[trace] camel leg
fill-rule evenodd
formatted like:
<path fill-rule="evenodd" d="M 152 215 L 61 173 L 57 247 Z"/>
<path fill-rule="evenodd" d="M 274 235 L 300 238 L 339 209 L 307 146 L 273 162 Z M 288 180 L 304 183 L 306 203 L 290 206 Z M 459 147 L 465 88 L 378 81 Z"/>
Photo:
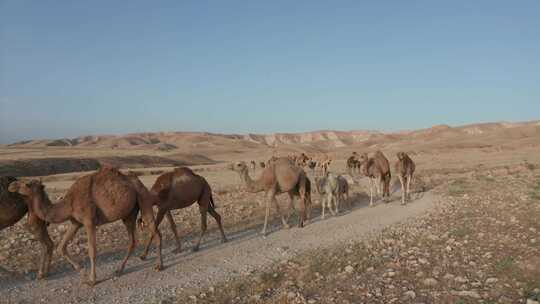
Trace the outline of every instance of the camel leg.
<path fill-rule="evenodd" d="M 398 175 L 401 186 L 402 194 L 402 205 L 405 205 L 406 193 L 406 187 L 404 181 L 404 179 L 402 175 Z"/>
<path fill-rule="evenodd" d="M 321 217 L 324 221 L 325 217 L 325 213 L 326 203 L 326 198 L 323 197 L 322 200 L 322 213 Z"/>
<path fill-rule="evenodd" d="M 294 195 L 290 193 L 288 193 L 289 197 L 289 208 L 288 212 L 287 221 L 288 221 L 293 213 L 297 211 L 296 210 L 294 206 Z"/>
<path fill-rule="evenodd" d="M 273 195 L 275 195 L 275 193 L 273 192 L 269 192 L 267 195 L 265 211 L 265 218 L 263 228 L 261 232 L 261 233 L 264 237 L 266 234 L 267 225 L 269 214 L 270 209 L 270 205 Z"/>
<path fill-rule="evenodd" d="M 214 208 L 210 207 L 208 210 L 208 212 L 215 220 L 217 224 L 221 234 L 222 239 L 222 243 L 224 243 L 228 241 L 225 235 L 224 230 L 222 224 L 221 216 L 216 212 Z"/>
<path fill-rule="evenodd" d="M 369 178 L 370 188 L 370 202 L 369 206 L 372 207 L 373 205 L 373 189 L 374 185 L 373 184 L 374 182 L 372 178 Z"/>
<path fill-rule="evenodd" d="M 410 174 L 407 178 L 407 188 L 406 199 L 409 200 L 410 200 L 410 185 L 412 177 Z"/>
<path fill-rule="evenodd" d="M 88 253 L 90 260 L 90 273 L 87 281 L 85 281 L 86 284 L 92 287 L 96 284 L 96 258 L 97 254 L 96 249 L 96 228 L 95 224 L 91 221 L 84 224 L 88 239 Z"/>
<path fill-rule="evenodd" d="M 167 212 L 163 209 L 158 209 L 158 211 L 154 225 L 159 236 L 161 239 L 161 236 L 157 228 L 163 219 L 163 218 L 166 213 Z M 150 238 L 148 239 L 143 252 L 139 257 L 141 260 L 145 260 L 147 256 L 149 249 L 150 246 L 153 240 L 155 233 L 152 232 Z M 161 243 L 161 240 L 159 240 L 159 243 Z M 151 231 L 153 229 L 150 227 Z M 151 223 L 149 226 L 152 226 Z M 152 218 L 153 220 L 153 215 Z"/>
<path fill-rule="evenodd" d="M 201 230 L 199 238 L 192 250 L 195 252 L 199 250 L 199 247 L 202 239 L 207 229 L 207 210 L 205 209 L 200 209 L 201 219 Z"/>
<path fill-rule="evenodd" d="M 48 233 L 46 223 L 44 222 L 31 212 L 28 213 L 27 227 L 28 229 L 40 243 L 42 246 L 42 253 L 41 258 L 40 265 L 38 270 L 37 279 L 42 279 L 47 275 L 49 270 L 53 252 L 54 245 Z"/>
<path fill-rule="evenodd" d="M 177 227 L 173 218 L 172 215 L 171 211 L 169 210 L 166 214 L 167 221 L 169 222 L 170 229 L 171 229 L 175 238 L 175 240 L 177 244 L 177 247 L 174 251 L 173 249 L 173 253 L 180 253 L 181 251 L 181 242 L 178 234 Z"/>
<path fill-rule="evenodd" d="M 69 262 L 76 271 L 80 271 L 82 269 L 79 263 L 75 262 L 69 254 L 66 248 L 68 243 L 72 240 L 76 233 L 81 227 L 82 226 L 79 222 L 71 221 L 71 223 L 58 246 L 58 250 L 63 257 Z"/>
<path fill-rule="evenodd" d="M 116 275 L 120 275 L 123 271 L 128 260 L 132 254 L 133 250 L 135 246 L 135 234 L 136 224 L 138 212 L 138 208 L 134 208 L 133 212 L 126 218 L 122 220 L 126 228 L 128 235 L 129 240 L 128 243 L 127 253 L 120 266 L 116 271 Z"/>
<path fill-rule="evenodd" d="M 378 196 L 382 199 L 383 195 L 381 195 L 382 189 L 381 190 L 382 183 L 382 179 L 381 177 L 377 177 L 376 180 L 376 187 Z"/>
<path fill-rule="evenodd" d="M 336 214 L 335 212 L 336 206 L 336 198 L 334 194 L 329 194 L 329 203 L 328 207 L 333 216 L 337 215 Z M 334 205 L 334 209 L 333 210 L 332 207 L 332 205 Z"/>
<path fill-rule="evenodd" d="M 340 194 L 337 194 L 334 196 L 335 200 L 335 209 L 336 215 L 339 214 L 339 210 L 340 198 L 341 200 Z"/>
<path fill-rule="evenodd" d="M 275 208 L 278 215 L 281 219 L 282 221 L 283 227 L 287 229 L 290 228 L 287 221 L 282 213 L 276 198 L 273 195 L 272 199 L 272 203 L 273 203 Z"/>

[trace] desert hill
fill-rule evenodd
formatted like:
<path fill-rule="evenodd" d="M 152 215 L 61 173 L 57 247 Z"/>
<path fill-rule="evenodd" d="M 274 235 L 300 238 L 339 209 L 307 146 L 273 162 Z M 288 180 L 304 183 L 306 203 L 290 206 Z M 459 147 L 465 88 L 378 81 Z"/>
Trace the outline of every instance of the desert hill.
<path fill-rule="evenodd" d="M 378 149 L 388 152 L 403 150 L 415 153 L 429 152 L 442 153 L 451 153 L 456 150 L 473 149 L 488 153 L 506 150 L 513 150 L 519 147 L 537 147 L 540 143 L 540 121 L 511 123 L 505 122 L 473 124 L 455 127 L 444 125 L 437 125 L 426 129 L 392 132 L 370 131 L 340 131 L 326 130 L 298 133 L 250 134 L 221 134 L 205 132 L 171 132 L 137 133 L 122 135 L 100 135 L 84 136 L 73 138 L 28 140 L 6 145 L 0 145 L 0 174 L 22 176 L 52 174 L 91 170 L 104 163 L 110 163 L 124 168 L 211 164 L 221 161 L 228 161 L 238 159 L 264 159 L 272 155 L 285 155 L 304 151 L 310 155 L 329 154 L 336 159 L 343 159 L 352 151 L 372 151 Z"/>

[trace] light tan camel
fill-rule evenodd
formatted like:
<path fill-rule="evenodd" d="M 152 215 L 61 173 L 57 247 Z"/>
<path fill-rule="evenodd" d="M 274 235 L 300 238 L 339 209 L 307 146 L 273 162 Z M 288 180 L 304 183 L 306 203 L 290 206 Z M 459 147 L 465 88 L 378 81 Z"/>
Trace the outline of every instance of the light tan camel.
<path fill-rule="evenodd" d="M 2 230 L 17 223 L 27 212 L 28 215 L 26 227 L 31 234 L 38 240 L 42 247 L 41 259 L 37 275 L 37 279 L 42 279 L 47 276 L 49 269 L 53 252 L 54 245 L 47 231 L 47 224 L 36 216 L 36 214 L 29 209 L 25 197 L 17 193 L 13 193 L 8 190 L 9 185 L 17 180 L 16 178 L 7 176 L 0 176 L 0 230 Z"/>
<path fill-rule="evenodd" d="M 289 227 L 285 218 L 281 212 L 275 197 L 278 194 L 288 192 L 290 200 L 290 208 L 294 209 L 293 205 L 294 197 L 299 195 L 300 199 L 299 208 L 300 216 L 299 227 L 303 227 L 305 220 L 309 218 L 311 206 L 311 182 L 303 170 L 295 165 L 290 159 L 284 157 L 277 158 L 270 162 L 262 172 L 260 176 L 257 180 L 252 180 L 248 173 L 248 169 L 245 162 L 238 162 L 230 165 L 230 168 L 238 173 L 248 192 L 255 193 L 265 191 L 267 196 L 265 219 L 262 234 L 266 235 L 267 226 L 270 208 L 270 204 L 273 203 L 279 216 L 280 216 L 284 227 Z"/>
<path fill-rule="evenodd" d="M 398 160 L 395 164 L 395 170 L 398 177 L 400 181 L 402 192 L 402 204 L 404 205 L 406 201 L 410 199 L 409 194 L 410 196 L 410 183 L 413 177 L 415 169 L 415 164 L 406 152 L 398 152 L 396 155 Z"/>
<path fill-rule="evenodd" d="M 222 238 L 222 242 L 226 242 L 227 239 L 224 233 L 221 221 L 221 217 L 215 210 L 215 205 L 213 200 L 211 188 L 205 178 L 196 174 L 191 169 L 184 167 L 174 169 L 174 171 L 165 173 L 159 176 L 151 189 L 151 193 L 158 198 L 155 202 L 158 208 L 156 219 L 156 224 L 158 227 L 165 215 L 176 240 L 177 246 L 176 252 L 181 252 L 181 243 L 174 220 L 171 214 L 171 210 L 186 208 L 197 202 L 201 216 L 201 232 L 197 244 L 193 247 L 193 251 L 198 251 L 202 239 L 207 229 L 207 213 L 209 213 L 217 222 Z M 141 256 L 142 260 L 146 258 L 152 238 L 150 238 L 147 243 L 144 252 Z"/>
<path fill-rule="evenodd" d="M 121 274 L 135 246 L 135 232 L 137 216 L 140 208 L 144 223 L 149 227 L 150 232 L 157 235 L 158 255 L 156 270 L 160 270 L 162 266 L 161 249 L 161 236 L 155 225 L 152 207 L 152 197 L 136 176 L 126 176 L 116 169 L 112 168 L 101 168 L 97 172 L 78 178 L 68 191 L 64 198 L 58 204 L 52 204 L 44 190 L 44 186 L 38 181 L 27 183 L 18 181 L 10 184 L 9 191 L 16 192 L 28 197 L 31 208 L 39 218 L 48 223 L 60 223 L 70 220 L 70 226 L 64 235 L 59 245 L 60 252 L 76 270 L 81 270 L 81 266 L 71 258 L 66 249 L 68 242 L 72 240 L 78 230 L 84 225 L 88 238 L 88 253 L 90 258 L 91 266 L 89 277 L 85 283 L 91 286 L 96 284 L 96 227 L 104 224 L 113 222 L 121 219 L 126 227 L 129 238 L 127 253 L 116 273 Z"/>
<path fill-rule="evenodd" d="M 361 154 L 359 159 L 361 166 L 362 173 L 369 178 L 370 184 L 370 207 L 373 206 L 373 192 L 374 182 L 377 189 L 377 191 L 380 196 L 381 192 L 381 186 L 382 188 L 382 199 L 386 202 L 388 202 L 390 195 L 390 184 L 391 176 L 390 167 L 389 163 L 387 159 L 381 151 L 376 151 L 372 158 L 368 157 L 367 153 Z"/>
<path fill-rule="evenodd" d="M 339 175 L 335 175 L 329 172 L 325 176 L 321 177 L 315 177 L 316 189 L 320 195 L 326 195 L 326 198 L 323 197 L 321 205 L 322 205 L 322 219 L 326 218 L 325 217 L 325 209 L 328 208 L 333 215 L 339 214 L 339 208 L 340 202 L 348 201 L 349 197 L 349 186 L 347 180 L 343 176 Z M 334 202 L 335 212 L 332 209 L 332 202 Z"/>

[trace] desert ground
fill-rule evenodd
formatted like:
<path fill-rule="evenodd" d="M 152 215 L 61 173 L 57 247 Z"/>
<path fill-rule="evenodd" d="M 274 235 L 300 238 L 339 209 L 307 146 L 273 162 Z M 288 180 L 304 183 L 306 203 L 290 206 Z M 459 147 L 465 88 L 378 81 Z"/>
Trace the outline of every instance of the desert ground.
<path fill-rule="evenodd" d="M 539 303 L 540 296 L 540 121 L 519 123 L 485 123 L 458 127 L 438 126 L 421 130 L 394 132 L 360 131 L 340 132 L 332 131 L 263 135 L 229 135 L 205 133 L 148 133 L 119 136 L 88 136 L 72 139 L 34 140 L 0 146 L 0 174 L 26 179 L 41 179 L 52 201 L 60 199 L 76 179 L 107 163 L 135 173 L 150 188 L 158 176 L 179 166 L 188 166 L 209 181 L 230 242 L 221 244 L 215 221 L 209 216 L 209 230 L 198 253 L 190 250 L 200 230 L 198 206 L 194 205 L 173 213 L 183 241 L 183 252 L 173 253 L 174 239 L 167 223 L 161 223 L 165 270 L 154 272 L 155 250 L 145 262 L 133 257 L 129 260 L 124 275 L 116 277 L 113 272 L 126 252 L 127 234 L 119 221 L 98 228 L 98 283 L 93 289 L 81 283 L 81 275 L 55 252 L 49 276 L 43 280 L 35 280 L 40 246 L 25 229 L 25 220 L 0 232 L 0 303 L 382 303 Z M 290 229 L 283 229 L 273 209 L 270 233 L 265 238 L 259 234 L 264 218 L 264 194 L 245 192 L 237 174 L 226 167 L 236 161 L 265 161 L 272 156 L 285 156 L 302 152 L 314 157 L 332 158 L 331 172 L 346 175 L 351 182 L 350 197 L 337 216 L 320 217 L 320 195 L 313 191 L 314 210 L 305 228 L 297 228 L 298 216 L 290 211 Z M 400 186 L 394 174 L 391 183 L 392 200 L 387 204 L 379 200 L 370 209 L 368 179 L 346 170 L 346 159 L 353 151 L 371 153 L 381 150 L 393 166 L 398 151 L 406 151 L 417 164 L 412 188 L 412 200 L 405 206 L 400 205 Z M 86 234 L 81 229 L 68 249 L 88 270 Z M 51 224 L 48 229 L 56 245 L 67 224 Z M 138 229 L 136 254 L 140 253 L 147 235 Z M 282 209 L 286 210 L 288 196 L 284 194 L 277 197 Z M 322 172 L 305 169 L 312 180 Z M 263 170 L 258 167 L 249 174 L 256 178 Z"/>

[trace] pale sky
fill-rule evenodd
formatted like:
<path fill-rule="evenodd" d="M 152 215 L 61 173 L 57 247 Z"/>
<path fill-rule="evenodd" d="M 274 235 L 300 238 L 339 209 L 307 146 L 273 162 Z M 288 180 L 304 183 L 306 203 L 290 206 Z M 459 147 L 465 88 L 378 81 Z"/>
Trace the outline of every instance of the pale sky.
<path fill-rule="evenodd" d="M 205 131 L 227 133 L 249 133 L 291 132 L 324 129 L 370 129 L 389 130 L 421 128 L 443 123 L 452 125 L 491 121 L 518 121 L 540 119 L 540 1 L 199 1 L 49 1 L 0 0 L 0 144 L 24 139 L 71 137 L 88 134 L 113 134 L 146 131 Z"/>

